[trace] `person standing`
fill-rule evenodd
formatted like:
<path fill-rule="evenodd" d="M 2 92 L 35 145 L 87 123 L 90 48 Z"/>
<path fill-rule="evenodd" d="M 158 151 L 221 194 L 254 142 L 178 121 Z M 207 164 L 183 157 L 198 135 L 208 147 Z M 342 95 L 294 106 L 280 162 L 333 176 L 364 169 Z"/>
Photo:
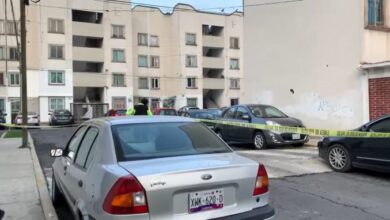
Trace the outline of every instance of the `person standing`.
<path fill-rule="evenodd" d="M 149 109 L 148 104 L 148 100 L 145 98 L 143 98 L 140 103 L 136 105 L 132 108 L 129 108 L 126 113 L 127 116 L 138 115 L 145 115 L 152 116 L 153 114 L 151 110 Z"/>

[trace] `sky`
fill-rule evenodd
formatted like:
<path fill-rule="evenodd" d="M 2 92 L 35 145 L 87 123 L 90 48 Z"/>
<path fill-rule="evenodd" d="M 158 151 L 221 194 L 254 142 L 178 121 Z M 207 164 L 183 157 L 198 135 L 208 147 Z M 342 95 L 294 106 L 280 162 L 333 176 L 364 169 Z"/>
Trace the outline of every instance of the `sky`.
<path fill-rule="evenodd" d="M 242 0 L 180 0 L 182 1 L 174 0 L 134 0 L 133 3 L 142 3 L 146 4 L 159 5 L 172 7 L 176 5 L 178 3 L 184 3 L 189 4 L 200 10 L 205 9 L 207 9 L 205 11 L 221 12 L 222 8 L 225 8 L 223 12 L 228 13 L 234 11 L 238 9 L 238 10 L 242 11 L 241 7 L 234 8 L 230 8 L 228 7 L 237 6 L 241 6 L 242 4 Z M 163 8 L 161 9 L 167 12 L 173 10 L 168 8 Z M 217 9 L 209 9 L 211 8 L 219 8 Z"/>

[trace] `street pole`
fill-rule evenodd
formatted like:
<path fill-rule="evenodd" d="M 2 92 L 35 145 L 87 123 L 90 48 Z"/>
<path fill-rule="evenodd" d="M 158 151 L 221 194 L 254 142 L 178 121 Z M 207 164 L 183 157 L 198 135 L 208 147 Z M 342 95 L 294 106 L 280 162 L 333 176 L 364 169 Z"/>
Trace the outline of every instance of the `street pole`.
<path fill-rule="evenodd" d="M 21 34 L 21 61 L 20 65 L 21 79 L 21 91 L 22 113 L 22 122 L 23 126 L 27 125 L 27 80 L 26 59 L 26 20 L 25 7 L 26 1 L 24 0 L 20 0 L 20 12 Z M 29 147 L 28 144 L 28 136 L 27 129 L 28 128 L 24 127 L 22 129 L 22 144 L 21 148 L 24 148 Z"/>

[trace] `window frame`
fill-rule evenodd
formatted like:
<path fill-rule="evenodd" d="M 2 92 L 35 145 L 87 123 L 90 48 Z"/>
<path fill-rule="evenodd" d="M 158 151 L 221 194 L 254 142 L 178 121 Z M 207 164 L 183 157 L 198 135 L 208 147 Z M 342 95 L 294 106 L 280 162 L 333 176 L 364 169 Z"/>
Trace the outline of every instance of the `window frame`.
<path fill-rule="evenodd" d="M 367 0 L 366 2 L 367 8 L 367 20 L 366 18 L 367 25 L 368 27 L 379 28 L 387 28 L 385 27 L 386 21 L 386 2 L 383 0 Z M 380 1 L 381 3 L 381 13 L 382 21 L 378 21 L 378 14 L 377 14 L 379 10 L 378 5 L 380 4 L 376 4 Z M 374 4 L 374 8 L 375 14 L 373 15 L 370 14 L 371 11 L 370 4 Z M 372 24 L 371 21 L 371 16 L 375 16 L 375 20 Z M 370 3 L 371 2 L 373 3 Z"/>
<path fill-rule="evenodd" d="M 6 111 L 6 101 L 5 97 L 0 97 L 0 112 L 5 113 Z M 2 102 L 2 106 L 1 104 Z"/>
<path fill-rule="evenodd" d="M 8 51 L 9 50 L 7 55 L 8 57 L 8 61 L 19 61 L 20 59 L 20 54 L 17 47 L 8 47 Z M 11 51 L 14 50 L 14 51 L 12 54 Z M 12 55 L 13 57 L 10 56 Z"/>
<path fill-rule="evenodd" d="M 186 80 L 186 88 L 189 89 L 197 89 L 197 78 L 195 77 L 187 77 Z M 191 83 L 195 84 L 192 86 L 188 84 L 193 84 Z"/>
<path fill-rule="evenodd" d="M 197 63 L 198 59 L 197 61 L 197 55 L 186 55 L 186 60 L 185 64 L 187 68 L 197 68 L 198 66 L 198 61 Z M 194 65 L 190 65 L 192 64 L 191 59 L 191 58 L 195 58 L 195 63 Z M 191 62 L 188 62 L 189 61 Z"/>
<path fill-rule="evenodd" d="M 127 109 L 127 97 L 125 96 L 113 96 L 111 100 L 112 101 L 111 105 L 112 103 L 112 109 Z M 118 108 L 115 106 L 114 105 L 115 101 L 114 103 L 115 98 L 116 100 L 123 99 L 124 101 L 124 107 L 122 108 Z"/>
<path fill-rule="evenodd" d="M 125 49 L 117 48 L 113 48 L 112 51 L 112 63 L 126 63 L 126 54 Z M 123 54 L 123 60 L 115 60 L 115 56 L 117 58 L 119 57 L 114 55 L 115 53 L 116 52 L 122 52 Z"/>
<path fill-rule="evenodd" d="M 55 34 L 65 34 L 65 23 L 64 19 L 52 18 L 48 18 L 48 33 Z M 51 28 L 52 23 L 50 22 L 55 22 L 55 31 L 52 31 Z M 58 31 L 59 27 L 58 29 L 59 26 L 58 22 L 62 23 L 61 29 L 63 30 Z"/>
<path fill-rule="evenodd" d="M 4 50 L 5 52 L 5 47 L 4 46 L 0 46 L 0 60 L 5 60 L 5 55 Z"/>
<path fill-rule="evenodd" d="M 230 78 L 230 89 L 240 89 L 240 79 L 238 78 Z"/>
<path fill-rule="evenodd" d="M 230 60 L 229 64 L 230 70 L 240 70 L 240 59 L 238 58 L 230 58 Z M 234 61 L 237 61 L 237 65 L 235 68 L 232 64 L 233 60 Z"/>
<path fill-rule="evenodd" d="M 65 60 L 65 45 L 55 44 L 49 44 L 49 54 L 48 59 L 55 60 Z M 52 57 L 51 50 L 52 47 L 56 47 L 56 48 L 60 47 L 62 48 L 62 52 L 61 57 Z M 56 55 L 58 55 L 58 49 L 56 49 Z"/>
<path fill-rule="evenodd" d="M 198 107 L 198 98 L 196 97 L 187 97 L 186 100 L 186 106 L 191 107 Z M 193 100 L 197 101 L 195 102 L 195 106 L 189 104 L 189 100 Z"/>
<path fill-rule="evenodd" d="M 48 78 L 48 84 L 51 85 L 65 85 L 65 71 L 59 70 L 49 70 L 48 73 L 49 77 Z M 64 82 L 60 83 L 54 83 L 51 81 L 52 77 L 51 78 L 52 74 L 52 73 L 56 73 L 56 80 L 57 78 L 57 74 L 60 73 L 62 74 L 62 81 Z"/>
<path fill-rule="evenodd" d="M 112 73 L 112 87 L 126 87 L 126 84 L 125 73 L 121 73 L 115 72 L 116 73 Z M 120 76 L 123 77 L 123 82 L 122 84 L 118 84 L 114 83 L 117 82 L 115 79 L 116 76 Z"/>
<path fill-rule="evenodd" d="M 87 128 L 82 136 L 82 138 L 78 144 L 77 151 L 75 154 L 74 158 L 72 162 L 73 165 L 79 169 L 86 171 L 87 169 L 85 166 L 89 156 L 91 152 L 91 150 L 97 139 L 99 135 L 99 130 L 97 127 L 93 126 L 87 126 Z M 96 129 L 97 131 L 97 133 L 88 149 L 87 154 L 84 161 L 84 165 L 82 167 L 81 165 L 77 163 L 77 159 L 79 155 L 79 152 L 81 148 L 82 144 L 84 141 L 86 136 L 91 129 Z"/>
<path fill-rule="evenodd" d="M 146 33 L 138 33 L 137 36 L 138 46 L 148 46 L 148 34 Z M 141 39 L 142 39 L 142 35 L 143 36 L 147 37 L 145 39 L 145 43 L 143 43 Z"/>
<path fill-rule="evenodd" d="M 153 90 L 159 90 L 160 88 L 160 78 L 156 77 L 152 77 L 150 81 L 151 83 L 150 88 Z"/>
<path fill-rule="evenodd" d="M 149 59 L 147 55 L 138 55 L 138 67 L 141 68 L 148 68 L 149 66 Z M 140 57 L 145 58 L 146 62 L 146 64 L 145 65 L 141 65 L 140 62 L 140 58 L 142 58 Z"/>
<path fill-rule="evenodd" d="M 390 118 L 384 118 L 384 119 L 377 121 L 372 124 L 369 125 L 367 130 L 370 132 L 375 132 L 390 133 Z M 378 125 L 378 124 L 382 124 L 383 123 L 388 123 L 389 125 L 389 131 L 384 131 L 372 130 L 372 127 L 374 127 Z"/>
<path fill-rule="evenodd" d="M 160 56 L 152 55 L 148 58 L 150 58 L 150 68 L 160 68 Z M 152 61 L 157 58 L 157 65 L 153 65 L 154 62 Z"/>
<path fill-rule="evenodd" d="M 149 78 L 147 77 L 139 77 L 138 80 L 138 89 L 143 90 L 148 90 L 149 88 Z M 141 80 L 146 80 L 146 87 L 141 87 Z"/>
<path fill-rule="evenodd" d="M 8 72 L 8 86 L 13 87 L 19 87 L 20 85 L 21 77 L 19 72 Z M 14 76 L 17 75 L 18 77 L 17 76 L 18 80 L 17 78 L 18 83 L 17 84 L 13 83 L 12 85 L 12 81 L 15 81 L 15 79 L 12 80 L 11 77 Z"/>
<path fill-rule="evenodd" d="M 0 86 L 6 86 L 5 73 L 4 72 L 0 72 Z"/>
<path fill-rule="evenodd" d="M 114 39 L 125 39 L 125 25 L 121 25 L 113 24 L 111 26 L 111 38 Z M 119 28 L 119 30 L 121 29 L 122 32 L 120 36 L 119 33 L 116 37 L 115 33 L 115 29 L 118 28 Z M 120 31 L 118 32 L 120 33 Z"/>
<path fill-rule="evenodd" d="M 234 49 L 239 50 L 240 48 L 240 43 L 239 39 L 241 38 L 238 37 L 230 37 L 230 49 Z M 235 41 L 237 41 L 237 45 L 235 45 Z"/>
<path fill-rule="evenodd" d="M 149 46 L 152 47 L 159 47 L 160 46 L 159 41 L 159 36 L 157 35 L 149 35 Z M 154 43 L 152 43 L 152 38 L 158 39 L 157 40 L 156 44 Z"/>
<path fill-rule="evenodd" d="M 185 32 L 185 45 L 190 46 L 197 46 L 197 34 L 195 33 L 191 33 L 187 32 L 186 34 Z M 188 38 L 189 35 L 193 35 L 194 37 L 194 41 L 193 43 L 189 43 Z"/>
<path fill-rule="evenodd" d="M 66 102 L 65 97 L 50 96 L 52 97 L 48 97 L 48 108 L 49 112 L 54 112 L 56 110 L 60 110 L 65 109 Z M 57 102 L 60 98 L 62 101 L 62 108 L 60 108 L 52 109 L 52 101 L 53 99 L 57 99 Z M 55 104 L 58 105 L 58 103 Z"/>
<path fill-rule="evenodd" d="M 65 148 L 63 152 L 63 156 L 69 160 L 73 163 L 79 147 L 82 140 L 83 140 L 84 134 L 85 136 L 87 129 L 88 131 L 88 126 L 84 125 L 81 125 L 72 135 L 72 136 L 67 143 Z M 85 129 L 80 135 L 81 140 L 77 143 L 76 147 L 75 152 L 72 151 L 74 154 L 73 158 L 69 156 L 69 150 L 70 144 L 75 137 L 75 136 L 81 129 Z"/>

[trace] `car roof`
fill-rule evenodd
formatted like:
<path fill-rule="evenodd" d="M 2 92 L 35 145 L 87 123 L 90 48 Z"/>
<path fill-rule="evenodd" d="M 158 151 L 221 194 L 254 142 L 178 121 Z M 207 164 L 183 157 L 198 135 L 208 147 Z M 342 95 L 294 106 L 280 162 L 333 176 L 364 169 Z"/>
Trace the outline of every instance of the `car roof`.
<path fill-rule="evenodd" d="M 94 123 L 105 122 L 112 125 L 134 124 L 145 123 L 160 123 L 181 122 L 195 122 L 197 121 L 189 118 L 174 116 L 124 116 L 122 117 L 112 117 L 102 118 L 92 119 L 86 122 L 89 123 Z"/>

